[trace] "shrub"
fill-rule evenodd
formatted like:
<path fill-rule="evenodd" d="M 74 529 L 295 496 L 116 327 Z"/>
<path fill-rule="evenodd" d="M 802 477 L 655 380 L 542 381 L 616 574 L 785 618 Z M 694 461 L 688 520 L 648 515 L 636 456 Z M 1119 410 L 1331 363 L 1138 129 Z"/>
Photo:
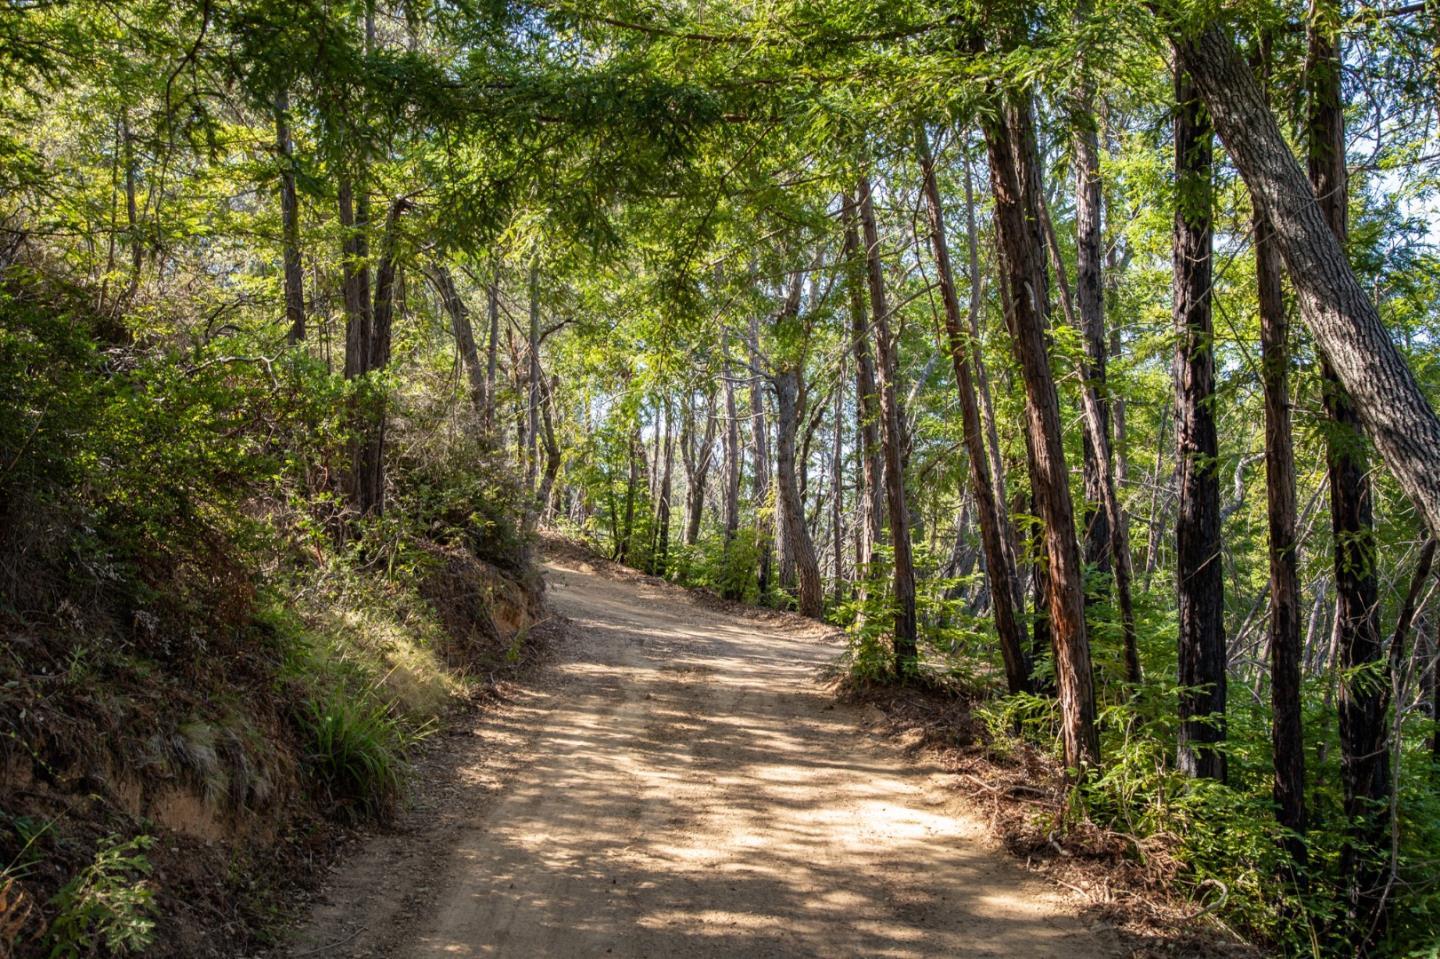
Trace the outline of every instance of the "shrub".
<path fill-rule="evenodd" d="M 50 959 L 76 959 L 94 954 L 102 944 L 110 953 L 123 954 L 141 952 L 153 942 L 155 929 L 153 890 L 145 879 L 152 870 L 145 853 L 155 840 L 144 834 L 123 842 L 113 834 L 101 842 L 93 862 L 62 887 L 52 903 L 58 911 L 46 937 Z"/>

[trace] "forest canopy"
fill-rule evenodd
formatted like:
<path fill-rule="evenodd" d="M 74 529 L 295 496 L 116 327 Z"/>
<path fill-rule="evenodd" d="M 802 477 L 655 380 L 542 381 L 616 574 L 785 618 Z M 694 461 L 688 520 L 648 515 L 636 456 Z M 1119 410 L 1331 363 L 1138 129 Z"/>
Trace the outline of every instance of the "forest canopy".
<path fill-rule="evenodd" d="M 1243 938 L 1279 952 L 1421 955 L 1440 944 L 1440 607 L 1431 570 L 1440 523 L 1440 296 L 1435 194 L 1440 173 L 1439 10 L 1434 3 L 803 0 L 758 4 L 376 0 L 7 0 L 0 8 L 0 616 L 7 636 L 46 632 L 67 663 L 83 645 L 113 670 L 196 676 L 268 635 L 266 677 L 295 666 L 279 623 L 318 627 L 317 595 L 410 623 L 438 557 L 460 552 L 523 580 L 539 528 L 562 529 L 622 563 L 737 601 L 795 610 L 846 629 L 849 682 L 963 688 L 1000 739 L 1038 750 L 1070 787 L 1051 834 L 1092 823 L 1129 838 L 1135 859 L 1160 842 L 1190 890 L 1225 889 L 1214 916 Z M 302 695 L 328 702 L 365 686 L 341 668 Z M 0 694 L 11 737 L 32 740 L 19 694 Z M 6 668 L 29 676 L 31 647 L 16 643 Z"/>

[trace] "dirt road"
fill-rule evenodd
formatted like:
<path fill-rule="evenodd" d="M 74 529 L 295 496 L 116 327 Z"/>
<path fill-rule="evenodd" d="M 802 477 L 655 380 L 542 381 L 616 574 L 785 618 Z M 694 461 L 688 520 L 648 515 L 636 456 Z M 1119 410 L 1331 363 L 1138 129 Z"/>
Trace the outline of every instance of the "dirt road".
<path fill-rule="evenodd" d="M 984 826 L 967 813 L 943 775 L 861 728 L 858 711 L 832 704 L 815 675 L 839 651 L 820 629 L 737 618 L 696 605 L 674 588 L 600 574 L 573 558 L 548 565 L 551 607 L 575 621 L 547 683 L 482 721 L 449 750 L 447 783 L 428 790 L 402 831 L 370 841 L 337 872 L 309 924 L 286 955 L 421 957 L 828 957 L 1112 956 L 1120 952 L 1106 931 L 1085 926 L 1064 899 L 983 841 Z"/>

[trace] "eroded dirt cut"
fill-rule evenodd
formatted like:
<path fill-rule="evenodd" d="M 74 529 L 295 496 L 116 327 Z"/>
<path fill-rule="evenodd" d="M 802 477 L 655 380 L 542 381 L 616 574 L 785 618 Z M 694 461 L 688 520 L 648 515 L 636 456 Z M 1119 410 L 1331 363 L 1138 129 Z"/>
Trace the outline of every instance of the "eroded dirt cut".
<path fill-rule="evenodd" d="M 673 587 L 604 575 L 569 557 L 547 566 L 552 608 L 573 620 L 548 683 L 491 715 L 452 754 L 452 777 L 428 793 L 403 832 L 374 840 L 338 872 L 291 955 L 322 948 L 326 955 L 418 957 L 542 956 L 817 956 L 1110 956 L 1120 951 L 1106 931 L 1085 926 L 1067 901 L 985 843 L 984 826 L 964 811 L 945 775 L 861 730 L 856 711 L 834 704 L 816 682 L 817 671 L 839 651 L 823 630 L 788 621 L 767 623 L 702 608 Z"/>

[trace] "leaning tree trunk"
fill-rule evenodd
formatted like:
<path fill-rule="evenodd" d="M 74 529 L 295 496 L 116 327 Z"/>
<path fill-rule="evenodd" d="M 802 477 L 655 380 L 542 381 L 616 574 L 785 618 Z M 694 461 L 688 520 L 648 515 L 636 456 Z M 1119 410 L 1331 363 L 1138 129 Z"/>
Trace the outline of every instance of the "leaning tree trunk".
<path fill-rule="evenodd" d="M 917 128 L 917 147 L 921 163 L 930 241 L 942 297 L 947 342 L 943 346 L 950 356 L 957 382 L 965 444 L 968 452 L 972 490 L 976 505 L 997 634 L 1005 667 L 1008 687 L 1011 693 L 1030 691 L 1032 664 L 1026 654 L 1027 635 L 1015 602 L 1018 574 L 1004 548 L 1001 516 L 992 481 L 970 358 L 972 347 L 964 330 L 944 226 L 943 208 L 935 173 L 935 166 L 923 126 Z"/>
<path fill-rule="evenodd" d="M 1341 853 L 1341 874 L 1346 878 L 1350 917 L 1366 944 L 1384 937 L 1387 921 L 1386 897 L 1390 783 L 1384 685 L 1370 667 L 1382 658 L 1376 558 L 1368 464 L 1356 409 L 1326 356 L 1322 360 L 1322 397 L 1328 420 L 1326 461 L 1329 483 L 1340 668 L 1339 707 L 1342 781 L 1351 833 Z M 1309 94 L 1307 155 L 1309 179 L 1323 216 L 1343 249 L 1347 238 L 1347 177 L 1341 80 L 1342 64 L 1337 42 L 1340 20 L 1339 3 L 1321 2 L 1315 6 L 1308 32 L 1306 79 Z"/>
<path fill-rule="evenodd" d="M 431 280 L 441 298 L 442 304 L 451 321 L 451 325 L 461 363 L 466 373 L 469 386 L 470 400 L 477 414 L 483 416 L 486 405 L 486 372 L 481 361 L 467 307 L 456 286 L 451 272 L 443 263 L 435 263 L 429 275 Z"/>
<path fill-rule="evenodd" d="M 898 368 L 895 342 L 891 330 L 870 181 L 862 176 L 858 188 L 859 211 L 866 251 L 866 261 L 876 358 L 876 374 L 879 393 L 881 448 L 884 464 L 884 485 L 892 551 L 895 614 L 893 644 L 896 676 L 903 679 L 915 672 L 918 665 L 918 631 L 910 523 L 905 493 L 902 460 L 903 443 L 897 389 Z"/>
<path fill-rule="evenodd" d="M 1212 134 L 1188 76 L 1176 74 L 1175 157 L 1177 205 L 1174 221 L 1173 313 L 1177 336 L 1175 361 L 1176 427 L 1179 490 L 1176 531 L 1178 614 L 1178 667 L 1180 722 L 1178 737 L 1178 765 L 1189 776 L 1226 779 L 1225 753 L 1211 746 L 1225 739 L 1226 665 L 1219 506 L 1218 443 L 1214 418 L 1215 389 L 1211 305 L 1212 277 Z"/>
<path fill-rule="evenodd" d="M 289 99 L 287 91 L 282 90 L 275 98 L 274 111 L 277 159 L 280 166 L 280 188 L 283 259 L 284 297 L 289 342 L 293 344 L 305 340 L 306 330 L 303 266 L 300 248 L 298 196 L 296 186 L 293 152 L 289 126 Z"/>
<path fill-rule="evenodd" d="M 1050 582 L 1049 605 L 1066 766 L 1082 774 L 1085 767 L 1098 765 L 1100 754 L 1089 646 L 1084 615 L 1083 571 L 1064 455 L 1058 395 L 1050 367 L 1047 342 L 1048 296 L 1044 241 L 1039 226 L 1036 148 L 1028 101 L 1002 94 L 1001 110 L 986 117 L 985 130 L 995 207 L 995 227 L 1003 258 L 1013 314 L 1014 344 L 1025 388 L 1027 429 L 1034 455 L 1032 482 L 1037 509 L 1043 524 Z"/>
<path fill-rule="evenodd" d="M 1295 471 L 1288 374 L 1290 362 L 1289 322 L 1283 296 L 1281 261 L 1268 219 L 1257 204 L 1253 214 L 1264 399 L 1270 609 L 1269 634 L 1272 714 L 1273 788 L 1277 820 L 1289 833 L 1283 843 L 1298 872 L 1303 872 L 1309 855 L 1303 837 L 1306 827 L 1303 719 L 1301 706 L 1302 656 Z M 1268 76 L 1268 64 L 1261 62 L 1262 75 Z"/>
<path fill-rule="evenodd" d="M 1375 307 L 1355 277 L 1341 243 L 1328 224 L 1312 188 L 1288 146 L 1248 65 L 1239 55 L 1230 36 L 1217 26 L 1175 39 L 1178 54 L 1240 174 L 1274 227 L 1275 241 L 1299 297 L 1302 318 L 1353 404 L 1361 423 L 1401 485 L 1423 515 L 1432 533 L 1440 535 L 1440 424 L 1409 367 L 1390 338 Z"/>

